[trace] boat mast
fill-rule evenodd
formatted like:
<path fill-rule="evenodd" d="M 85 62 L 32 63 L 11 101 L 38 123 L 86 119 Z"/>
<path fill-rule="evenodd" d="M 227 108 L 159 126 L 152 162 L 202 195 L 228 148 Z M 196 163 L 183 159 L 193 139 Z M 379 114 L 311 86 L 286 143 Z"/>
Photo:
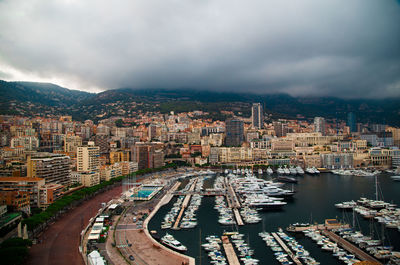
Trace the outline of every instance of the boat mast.
<path fill-rule="evenodd" d="M 202 263 L 201 264 L 202 260 L 201 262 L 202 255 L 201 250 L 201 227 L 199 230 L 199 264 L 201 265 Z"/>
<path fill-rule="evenodd" d="M 353 220 L 352 227 L 355 228 L 355 213 L 354 208 L 356 207 L 353 207 L 352 210 L 353 210 L 352 213 Z"/>
<path fill-rule="evenodd" d="M 376 195 L 376 200 L 378 200 L 378 185 L 377 174 L 375 177 L 375 181 Z"/>

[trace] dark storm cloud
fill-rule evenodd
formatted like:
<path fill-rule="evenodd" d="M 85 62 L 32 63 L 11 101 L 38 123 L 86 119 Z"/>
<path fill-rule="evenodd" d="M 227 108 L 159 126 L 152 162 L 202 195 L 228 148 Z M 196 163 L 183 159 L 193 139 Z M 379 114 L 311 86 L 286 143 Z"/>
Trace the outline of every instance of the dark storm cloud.
<path fill-rule="evenodd" d="M 63 80 L 63 85 L 86 90 L 95 87 L 104 89 L 122 87 L 145 88 L 193 88 L 215 90 L 251 91 L 260 93 L 283 92 L 295 95 L 330 95 L 342 97 L 379 97 L 400 96 L 400 4 L 396 1 L 357 0 L 351 1 L 325 0 L 272 1 L 260 0 L 247 1 L 231 0 L 179 0 L 141 1 L 121 0 L 111 1 L 93 0 L 77 1 L 5 0 L 0 2 L 0 65 L 4 74 L 11 75 L 7 70 L 22 73 L 18 75 Z"/>

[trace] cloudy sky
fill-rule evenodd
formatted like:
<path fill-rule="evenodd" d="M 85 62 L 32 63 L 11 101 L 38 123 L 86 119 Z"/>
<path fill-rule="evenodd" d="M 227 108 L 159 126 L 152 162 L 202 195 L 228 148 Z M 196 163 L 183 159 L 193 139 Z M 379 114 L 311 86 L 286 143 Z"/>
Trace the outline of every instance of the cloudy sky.
<path fill-rule="evenodd" d="M 282 92 L 297 96 L 380 97 L 400 96 L 400 2 L 392 0 L 217 0 L 61 0 L 0 0 L 0 79 L 52 82 L 70 88 L 89 91 L 98 91 L 121 87 L 144 88 L 194 88 L 199 89 L 267 93 Z"/>

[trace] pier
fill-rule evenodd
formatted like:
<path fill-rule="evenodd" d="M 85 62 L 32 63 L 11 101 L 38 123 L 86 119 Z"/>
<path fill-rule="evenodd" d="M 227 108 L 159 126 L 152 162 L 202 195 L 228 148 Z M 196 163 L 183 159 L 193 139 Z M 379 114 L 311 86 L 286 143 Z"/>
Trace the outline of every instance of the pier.
<path fill-rule="evenodd" d="M 224 179 L 225 189 L 227 190 L 226 197 L 226 198 L 228 205 L 232 210 L 234 214 L 236 221 L 236 222 L 239 226 L 243 226 L 245 224 L 244 223 L 238 209 L 239 207 L 240 209 L 241 205 L 237 197 L 236 193 L 233 188 L 230 184 L 226 177 Z"/>
<path fill-rule="evenodd" d="M 227 194 L 228 206 L 230 206 L 232 208 L 240 208 L 241 206 L 241 205 L 237 197 L 236 193 L 233 188 L 230 184 L 226 177 L 224 178 L 225 182 L 225 186 L 227 190 Z"/>
<path fill-rule="evenodd" d="M 221 237 L 224 250 L 225 251 L 228 262 L 231 265 L 240 265 L 239 259 L 238 258 L 231 243 L 230 242 L 228 236 L 223 236 Z"/>
<path fill-rule="evenodd" d="M 181 206 L 181 209 L 175 222 L 172 228 L 172 229 L 176 230 L 179 229 L 178 226 L 181 218 L 190 201 L 192 194 L 195 188 L 196 184 L 198 180 L 198 178 L 196 178 L 193 182 L 190 188 L 189 187 L 189 192 L 185 197 Z"/>
<path fill-rule="evenodd" d="M 299 260 L 293 253 L 286 245 L 282 240 L 277 234 L 273 232 L 272 235 L 275 239 L 280 245 L 287 253 L 294 262 L 298 265 L 302 265 L 302 264 Z"/>
<path fill-rule="evenodd" d="M 235 216 L 236 221 L 239 226 L 243 226 L 244 224 L 244 223 L 242 219 L 238 209 L 236 207 L 235 209 L 234 207 L 233 212 Z"/>
<path fill-rule="evenodd" d="M 341 237 L 330 231 L 326 230 L 322 230 L 322 233 L 326 236 L 327 236 L 336 243 L 342 247 L 346 250 L 353 254 L 358 258 L 363 261 L 367 261 L 374 262 L 374 264 L 383 264 L 368 254 Z"/>

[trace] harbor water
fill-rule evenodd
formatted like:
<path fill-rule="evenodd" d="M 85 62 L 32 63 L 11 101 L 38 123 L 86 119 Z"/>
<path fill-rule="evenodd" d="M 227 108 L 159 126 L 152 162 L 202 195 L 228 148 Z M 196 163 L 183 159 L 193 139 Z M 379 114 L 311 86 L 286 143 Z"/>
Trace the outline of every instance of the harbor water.
<path fill-rule="evenodd" d="M 172 199 L 170 203 L 162 207 L 152 219 L 149 224 L 149 230 L 156 230 L 161 237 L 167 232 L 171 234 L 184 245 L 188 248 L 187 255 L 196 258 L 196 264 L 210 264 L 207 254 L 201 247 L 200 243 L 205 243 L 205 237 L 209 235 L 222 236 L 224 231 L 238 231 L 245 235 L 245 239 L 254 251 L 254 258 L 259 259 L 261 264 L 280 264 L 274 257 L 272 250 L 268 247 L 258 234 L 263 231 L 270 232 L 275 232 L 280 228 L 285 228 L 294 223 L 323 223 L 325 219 L 335 218 L 350 224 L 354 221 L 351 212 L 337 209 L 333 204 L 345 201 L 357 200 L 361 197 L 375 199 L 376 193 L 375 177 L 340 176 L 330 173 L 322 173 L 318 175 L 310 175 L 298 176 L 298 183 L 293 186 L 296 192 L 292 199 L 287 200 L 288 204 L 278 211 L 265 211 L 259 212 L 263 221 L 257 224 L 248 224 L 241 227 L 220 225 L 218 222 L 219 214 L 214 208 L 215 202 L 215 197 L 203 197 L 202 203 L 197 212 L 198 225 L 194 229 L 168 230 L 161 229 L 161 222 L 177 198 Z M 396 251 L 400 251 L 400 232 L 396 229 L 383 228 L 378 222 L 364 219 L 361 215 L 355 214 L 356 227 L 365 235 L 373 234 L 375 238 L 381 239 L 383 234 L 385 238 L 385 245 L 392 245 Z M 378 188 L 379 198 L 400 205 L 400 182 L 395 182 L 391 179 L 389 174 L 379 174 L 378 179 Z M 323 251 L 315 242 L 301 234 L 295 234 L 297 241 L 305 247 L 316 260 L 325 265 L 342 264 L 339 260 L 332 256 L 331 252 Z M 205 180 L 205 187 L 211 187 L 214 179 L 213 178 Z M 262 178 L 269 179 L 276 177 L 263 175 Z M 288 189 L 292 189 L 292 184 L 286 185 Z"/>

